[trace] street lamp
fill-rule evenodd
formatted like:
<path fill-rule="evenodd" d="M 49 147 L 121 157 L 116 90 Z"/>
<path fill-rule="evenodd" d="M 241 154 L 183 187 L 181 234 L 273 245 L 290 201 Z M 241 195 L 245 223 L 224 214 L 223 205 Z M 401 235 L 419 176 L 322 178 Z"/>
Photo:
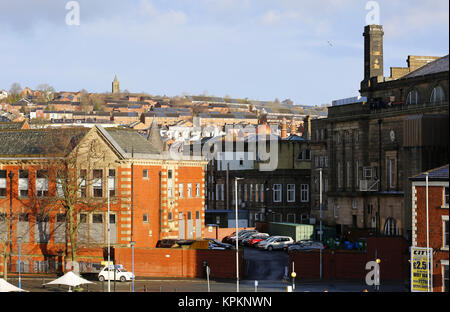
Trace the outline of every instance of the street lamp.
<path fill-rule="evenodd" d="M 318 168 L 315 170 L 319 170 L 319 218 L 320 222 L 319 229 L 319 237 L 321 244 L 323 239 L 323 238 L 322 213 L 323 199 L 323 195 L 322 178 L 323 168 Z M 322 255 L 322 249 L 324 248 L 320 248 L 320 279 L 322 279 L 323 272 Z"/>
<path fill-rule="evenodd" d="M 19 269 L 18 267 L 19 271 L 19 284 L 18 286 L 20 290 L 21 286 L 21 237 L 16 238 L 18 239 L 19 247 Z"/>
<path fill-rule="evenodd" d="M 131 241 L 130 244 L 132 248 L 132 291 L 133 293 L 135 289 L 134 280 L 135 282 L 134 267 L 134 247 L 136 243 L 135 241 Z"/>
<path fill-rule="evenodd" d="M 11 265 L 12 245 L 12 217 L 13 219 L 12 210 L 13 190 L 12 181 L 14 174 L 11 170 L 8 174 L 8 176 L 10 180 L 10 209 L 9 228 L 9 250 L 10 248 L 9 257 L 9 271 L 11 271 Z"/>
<path fill-rule="evenodd" d="M 236 291 L 239 292 L 239 255 L 238 236 L 238 212 L 237 183 L 238 180 L 243 180 L 243 178 L 241 178 L 235 177 L 235 221 L 236 241 Z"/>
<path fill-rule="evenodd" d="M 108 268 L 108 292 L 112 291 L 111 290 L 111 283 L 110 266 L 111 268 L 110 261 L 110 178 L 108 175 L 107 184 L 108 184 L 107 191 L 107 204 L 108 208 L 107 217 L 107 240 L 108 256 L 108 260 L 107 264 Z"/>

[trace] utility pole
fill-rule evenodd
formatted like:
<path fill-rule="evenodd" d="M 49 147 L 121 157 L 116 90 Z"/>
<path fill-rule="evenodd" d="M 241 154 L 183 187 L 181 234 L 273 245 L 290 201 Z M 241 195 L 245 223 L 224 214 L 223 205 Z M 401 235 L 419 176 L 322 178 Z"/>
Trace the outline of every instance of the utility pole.
<path fill-rule="evenodd" d="M 8 176 L 10 180 L 10 208 L 9 227 L 9 241 L 8 239 L 9 245 L 9 262 L 8 267 L 9 267 L 8 271 L 11 272 L 11 266 L 12 246 L 12 226 L 13 214 L 12 210 L 13 194 L 13 185 L 12 181 L 14 176 L 14 174 L 11 170 L 8 175 Z"/>

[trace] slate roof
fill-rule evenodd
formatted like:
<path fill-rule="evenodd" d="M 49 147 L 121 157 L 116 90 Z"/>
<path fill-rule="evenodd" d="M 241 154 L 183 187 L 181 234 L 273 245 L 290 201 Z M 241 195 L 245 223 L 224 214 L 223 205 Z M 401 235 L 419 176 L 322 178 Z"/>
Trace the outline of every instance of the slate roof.
<path fill-rule="evenodd" d="M 22 128 L 24 123 L 24 121 L 22 122 L 0 122 L 0 130 L 11 130 L 15 129 L 17 130 Z"/>
<path fill-rule="evenodd" d="M 148 141 L 136 131 L 134 130 L 115 128 L 103 128 L 110 136 L 113 140 L 115 141 L 111 143 L 116 143 L 125 153 L 144 154 L 160 154 L 157 148 L 156 148 Z"/>
<path fill-rule="evenodd" d="M 449 179 L 449 166 L 448 164 L 441 167 L 430 170 L 428 172 L 429 181 L 448 181 Z M 426 177 L 426 172 L 424 172 L 409 178 L 413 181 L 425 181 Z"/>
<path fill-rule="evenodd" d="M 84 128 L 71 128 L 57 129 L 48 128 L 44 129 L 8 130 L 0 130 L 0 157 L 43 157 L 47 156 L 60 157 L 68 155 L 90 129 Z"/>
<path fill-rule="evenodd" d="M 433 74 L 441 72 L 449 71 L 449 55 L 447 55 L 427 64 L 408 74 L 402 77 L 401 79 L 406 78 L 411 78 L 426 75 Z"/>

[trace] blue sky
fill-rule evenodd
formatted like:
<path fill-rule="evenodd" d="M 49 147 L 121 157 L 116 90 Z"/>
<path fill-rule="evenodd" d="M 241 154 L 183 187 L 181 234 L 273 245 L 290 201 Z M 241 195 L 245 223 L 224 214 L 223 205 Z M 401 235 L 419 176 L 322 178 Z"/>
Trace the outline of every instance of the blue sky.
<path fill-rule="evenodd" d="M 365 8 L 368 1 L 358 0 L 90 0 L 78 0 L 80 8 L 80 26 L 66 25 L 66 0 L 0 0 L 0 61 L 0 87 L 8 90 L 13 82 L 33 88 L 42 83 L 48 83 L 58 90 L 78 91 L 83 88 L 91 92 L 110 92 L 112 79 L 117 74 L 123 90 L 161 95 L 204 94 L 266 100 L 291 98 L 295 104 L 314 105 L 329 103 L 333 100 L 358 95 L 359 84 L 363 77 L 363 29 L 366 24 L 366 16 L 370 11 Z M 379 0 L 380 22 L 384 28 L 384 54 L 385 76 L 389 76 L 389 66 L 406 66 L 407 55 L 447 55 L 449 48 L 449 4 L 447 0 Z"/>

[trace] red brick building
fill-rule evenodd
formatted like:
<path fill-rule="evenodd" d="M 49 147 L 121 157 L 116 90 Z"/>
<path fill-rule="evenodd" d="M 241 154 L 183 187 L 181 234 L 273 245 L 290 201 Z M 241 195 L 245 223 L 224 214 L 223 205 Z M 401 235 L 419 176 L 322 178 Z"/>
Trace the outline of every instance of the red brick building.
<path fill-rule="evenodd" d="M 426 195 L 426 174 L 428 174 L 428 213 L 429 231 L 428 235 L 429 239 L 429 247 L 433 249 L 433 292 L 439 292 L 444 291 L 448 292 L 449 282 L 448 268 L 449 264 L 449 177 L 448 173 L 449 165 L 441 167 L 422 173 L 411 178 L 412 184 L 412 192 L 413 196 L 412 201 L 412 222 L 413 228 L 412 245 L 418 247 L 427 247 L 427 236 Z"/>
<path fill-rule="evenodd" d="M 184 158 L 176 159 L 171 158 L 168 151 L 164 151 L 160 137 L 155 137 L 156 129 L 146 138 L 132 130 L 107 128 L 97 125 L 93 128 L 12 130 L 0 130 L 0 276 L 4 271 L 4 267 L 8 265 L 8 272 L 18 272 L 19 238 L 21 236 L 21 266 L 24 273 L 59 271 L 64 263 L 71 262 L 71 251 L 75 250 L 81 271 L 89 271 L 93 264 L 100 264 L 104 259 L 104 249 L 107 245 L 108 192 L 110 206 L 111 246 L 120 251 L 122 258 L 128 257 L 127 252 L 131 254 L 130 242 L 134 241 L 136 251 L 153 248 L 160 238 L 198 238 L 204 236 L 204 173 L 206 162 Z M 69 200 L 74 202 L 73 215 L 75 230 L 70 230 Z M 74 232 L 73 240 L 69 235 Z M 140 261 L 149 262 L 141 257 Z"/>

